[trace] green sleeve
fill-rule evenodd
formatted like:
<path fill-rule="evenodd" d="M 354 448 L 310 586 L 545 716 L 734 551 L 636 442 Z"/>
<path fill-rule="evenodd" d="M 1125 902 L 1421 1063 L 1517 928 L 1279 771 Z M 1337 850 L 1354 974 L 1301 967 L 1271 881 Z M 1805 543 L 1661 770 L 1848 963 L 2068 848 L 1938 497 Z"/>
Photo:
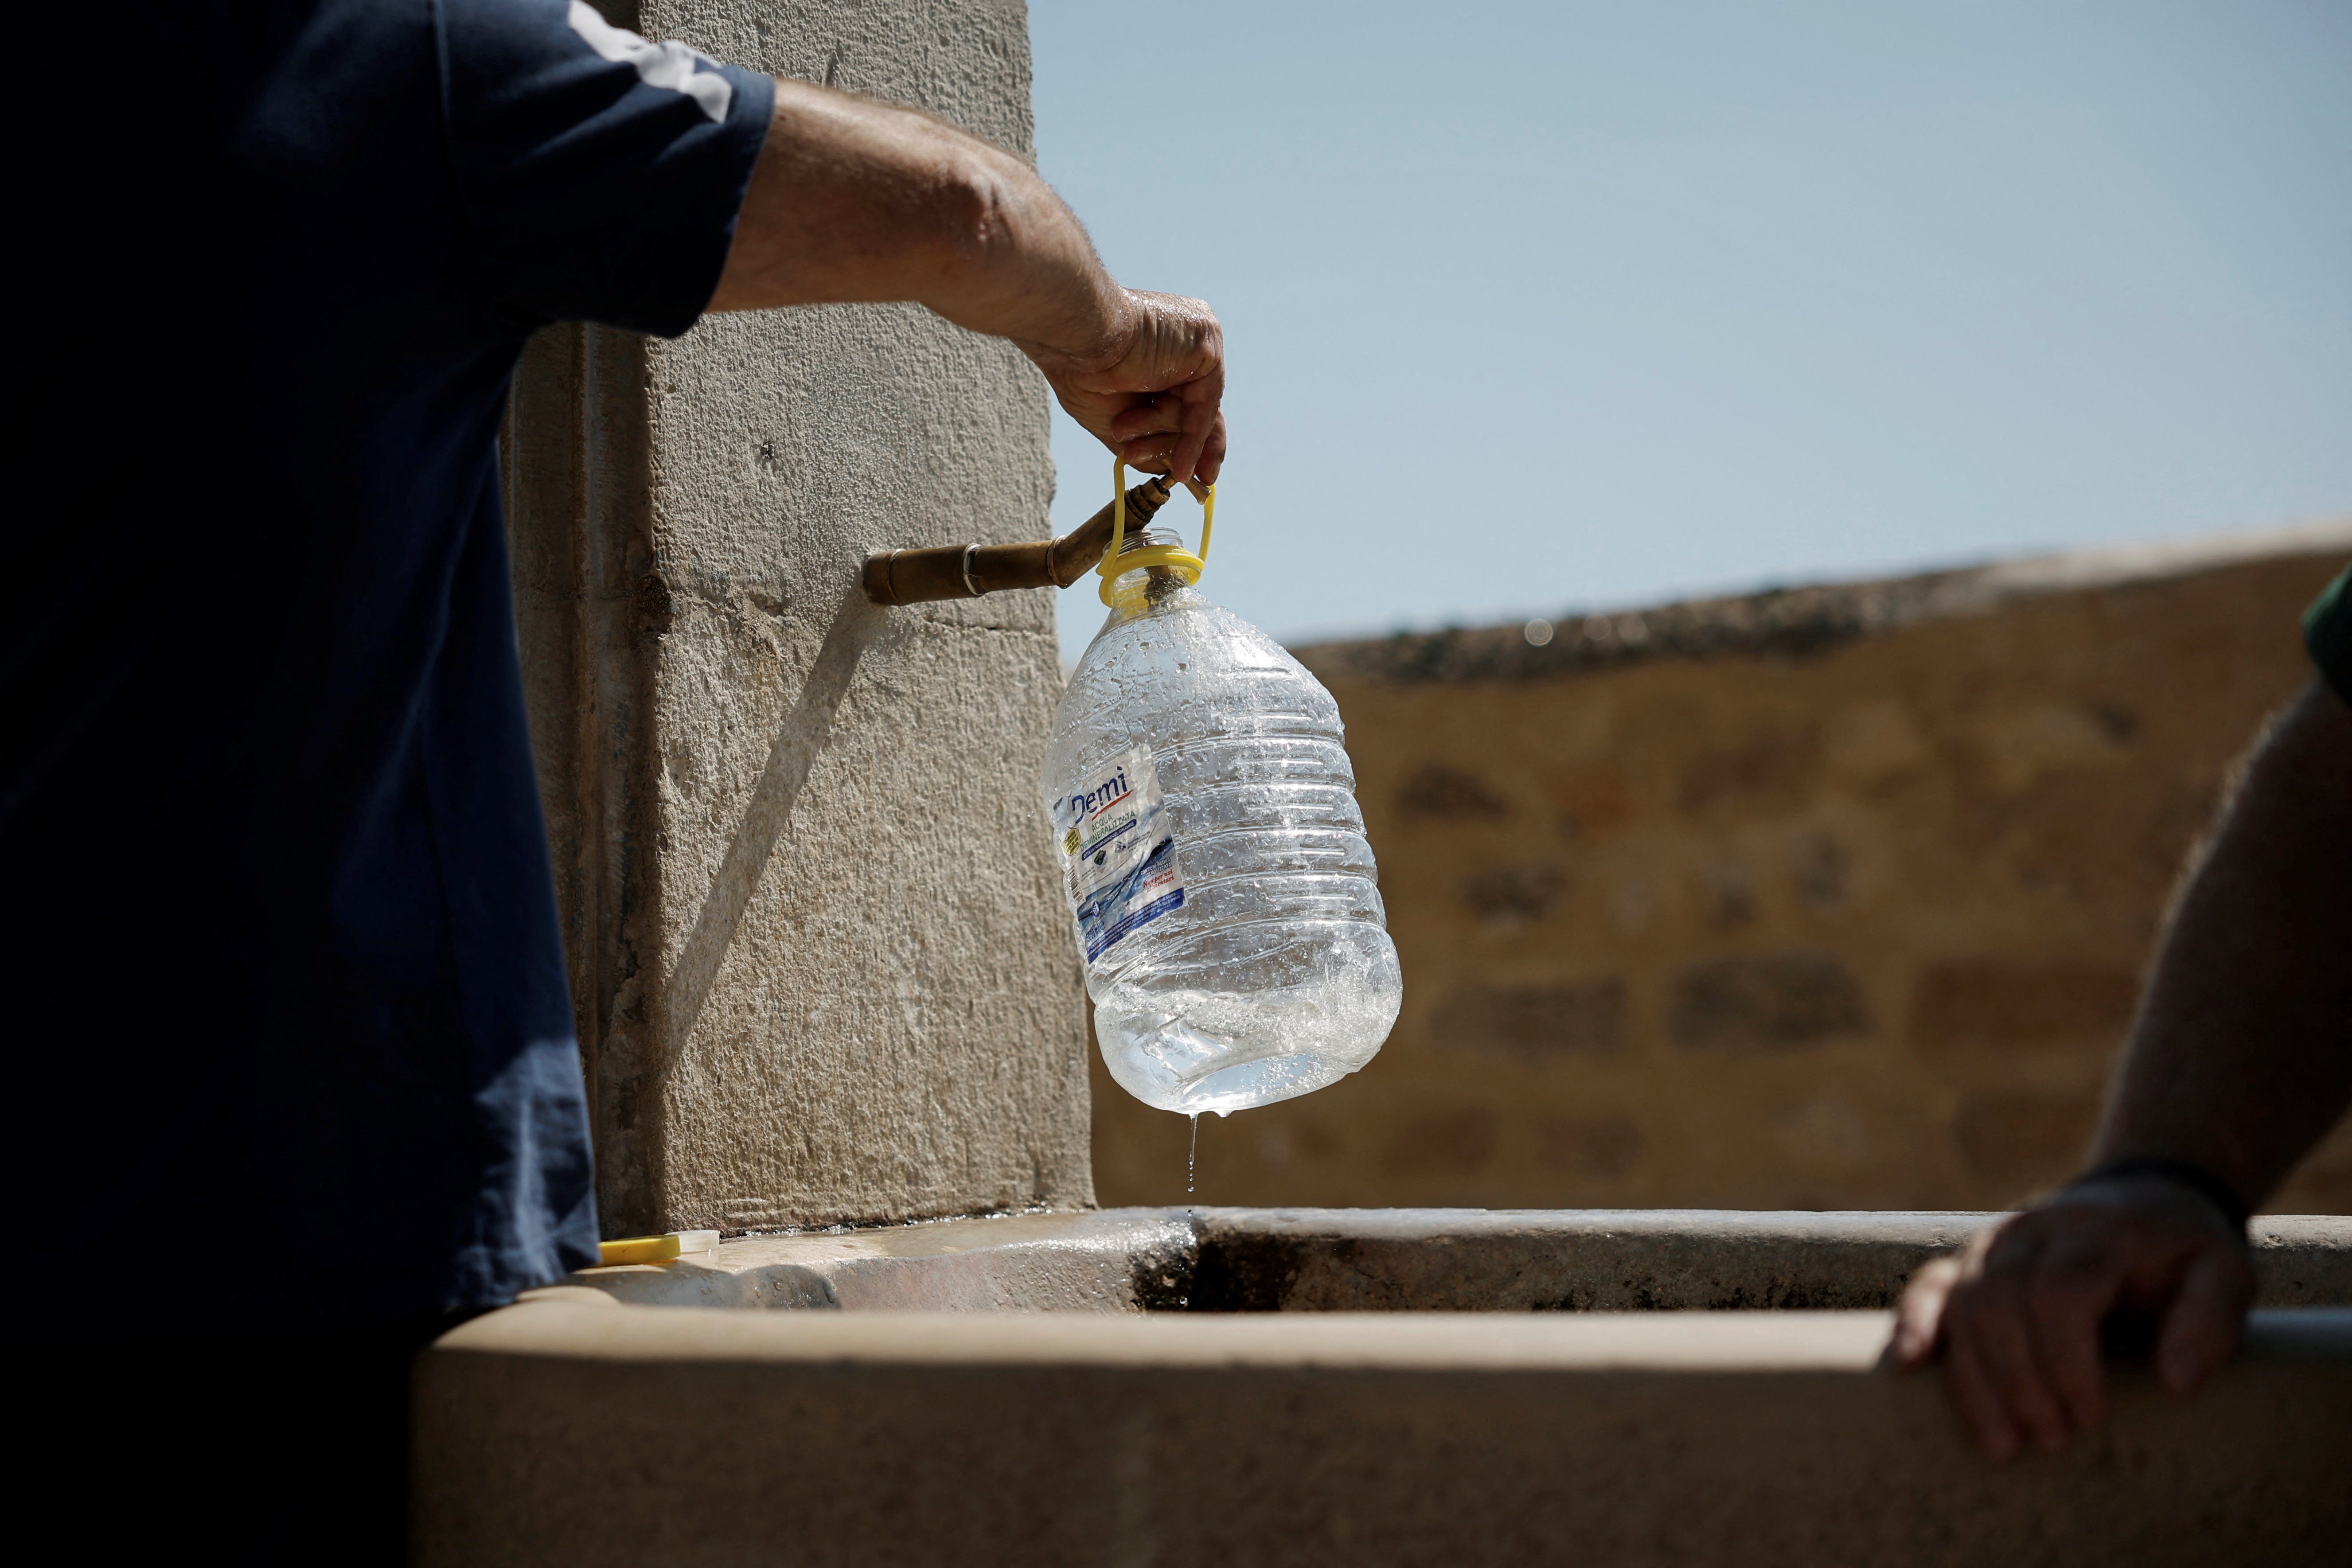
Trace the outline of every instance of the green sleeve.
<path fill-rule="evenodd" d="M 2347 595 L 2347 583 L 2352 583 L 2352 568 L 2348 568 L 2330 584 L 2303 615 L 2303 626 L 2306 647 L 2324 680 L 2348 703 L 2352 703 L 2352 595 Z"/>

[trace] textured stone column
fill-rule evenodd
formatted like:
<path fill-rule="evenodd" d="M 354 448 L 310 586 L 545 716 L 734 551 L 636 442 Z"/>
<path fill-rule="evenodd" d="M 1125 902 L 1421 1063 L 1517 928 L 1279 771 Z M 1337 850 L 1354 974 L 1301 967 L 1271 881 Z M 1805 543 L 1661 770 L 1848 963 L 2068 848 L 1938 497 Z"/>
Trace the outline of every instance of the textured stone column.
<path fill-rule="evenodd" d="M 1052 489 L 1046 387 L 1018 353 L 908 307 L 830 307 L 711 319 L 674 342 L 589 327 L 546 331 L 528 353 L 509 421 L 509 492 L 527 677 L 593 1107 L 606 1234 L 690 1226 L 749 1229 L 1091 1204 L 1082 994 L 1033 787 L 1061 676 L 1046 593 L 881 611 L 861 600 L 856 567 L 877 547 L 1042 537 Z M 913 103 L 1025 155 L 1032 141 L 1025 13 L 1020 1 L 651 0 L 613 20 L 738 63 Z"/>

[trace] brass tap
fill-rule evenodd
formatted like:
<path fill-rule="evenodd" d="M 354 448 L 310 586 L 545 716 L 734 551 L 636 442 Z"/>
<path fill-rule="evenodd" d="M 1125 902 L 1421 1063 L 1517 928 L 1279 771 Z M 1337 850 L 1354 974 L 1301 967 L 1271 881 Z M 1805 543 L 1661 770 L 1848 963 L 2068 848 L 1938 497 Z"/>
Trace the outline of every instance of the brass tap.
<path fill-rule="evenodd" d="M 862 568 L 862 584 L 870 601 L 884 605 L 968 598 L 1011 589 L 1068 586 L 1098 564 L 1109 544 L 1114 528 L 1114 504 L 1108 503 L 1078 528 L 1056 539 L 998 545 L 968 544 L 898 550 L 869 554 Z M 1132 539 L 1171 499 L 1173 489 L 1165 476 L 1151 476 L 1126 491 L 1128 527 Z M 1189 479 L 1185 487 L 1200 499 L 1206 489 Z"/>

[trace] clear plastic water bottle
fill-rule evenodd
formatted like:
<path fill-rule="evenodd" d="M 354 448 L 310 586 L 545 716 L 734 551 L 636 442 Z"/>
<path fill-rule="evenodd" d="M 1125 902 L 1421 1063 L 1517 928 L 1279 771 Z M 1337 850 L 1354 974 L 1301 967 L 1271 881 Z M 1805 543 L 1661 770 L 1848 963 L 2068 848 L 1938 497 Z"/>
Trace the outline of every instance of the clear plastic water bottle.
<path fill-rule="evenodd" d="M 1262 1106 L 1318 1089 L 1360 1068 L 1376 1054 L 1397 1018 L 1402 989 L 1333 698 L 1285 648 L 1193 589 L 1201 560 L 1179 549 L 1173 534 L 1153 530 L 1128 536 L 1101 571 L 1110 614 L 1070 679 L 1057 714 L 1043 781 L 1105 1061 L 1114 1079 L 1146 1104 L 1195 1115 Z"/>

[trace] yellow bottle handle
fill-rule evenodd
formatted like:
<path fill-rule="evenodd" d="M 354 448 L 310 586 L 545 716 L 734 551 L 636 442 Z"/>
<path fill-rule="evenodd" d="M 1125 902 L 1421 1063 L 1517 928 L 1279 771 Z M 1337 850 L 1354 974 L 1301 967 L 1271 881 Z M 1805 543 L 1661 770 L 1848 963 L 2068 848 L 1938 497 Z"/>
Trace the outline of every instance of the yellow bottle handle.
<path fill-rule="evenodd" d="M 1155 566 L 1171 567 L 1190 584 L 1196 584 L 1204 569 L 1211 542 L 1216 489 L 1213 483 L 1206 487 L 1202 496 L 1203 520 L 1199 554 L 1174 546 L 1150 545 L 1126 555 L 1121 554 L 1126 524 L 1125 483 L 1126 467 L 1122 459 L 1114 458 L 1115 521 L 1113 540 L 1097 570 L 1101 578 L 1099 596 L 1107 607 L 1117 605 L 1112 587 L 1117 580 L 1129 573 Z"/>

